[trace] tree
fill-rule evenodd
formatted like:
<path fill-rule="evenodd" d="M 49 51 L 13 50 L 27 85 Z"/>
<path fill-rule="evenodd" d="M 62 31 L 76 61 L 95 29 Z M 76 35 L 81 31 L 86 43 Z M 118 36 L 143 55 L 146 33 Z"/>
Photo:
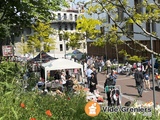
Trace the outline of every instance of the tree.
<path fill-rule="evenodd" d="M 0 37 L 4 39 L 6 39 L 6 37 L 10 37 L 10 34 L 6 34 L 9 32 L 10 33 L 14 33 L 14 35 L 19 35 L 20 33 L 23 29 L 24 28 L 31 25 L 35 20 L 39 19 L 45 21 L 47 21 L 55 18 L 52 12 L 53 11 L 61 10 L 62 6 L 66 7 L 68 6 L 67 2 L 64 1 L 66 0 L 1 0 L 0 9 L 0 29 L 6 28 L 8 28 L 2 31 L 1 32 Z M 5 37 L 2 36 L 6 35 L 5 36 Z"/>
<path fill-rule="evenodd" d="M 35 49 L 40 51 L 44 50 L 43 51 L 47 52 L 53 49 L 55 49 L 55 40 L 49 36 L 52 35 L 53 35 L 55 31 L 50 27 L 50 23 L 45 23 L 38 21 L 37 20 L 36 24 L 32 25 L 32 28 L 34 31 L 33 35 L 30 35 L 27 41 L 28 49 L 27 49 L 28 51 L 27 52 L 35 54 L 34 53 Z"/>
<path fill-rule="evenodd" d="M 20 44 L 17 46 L 19 48 L 19 52 L 24 55 L 28 53 L 31 53 L 32 50 L 29 50 L 32 48 L 28 47 L 27 42 L 25 42 L 25 38 L 24 35 L 22 35 Z"/>
<path fill-rule="evenodd" d="M 95 39 L 98 33 L 100 33 L 100 30 L 96 29 L 96 26 L 100 25 L 103 23 L 99 20 L 97 20 L 90 18 L 86 18 L 83 14 L 82 16 L 78 18 L 76 22 L 77 24 L 76 29 L 80 31 L 78 32 L 85 33 L 86 33 L 86 37 L 91 39 Z"/>
<path fill-rule="evenodd" d="M 160 13 L 159 15 L 160 9 L 160 7 L 156 0 L 151 1 L 143 0 L 142 2 L 138 2 L 131 6 L 130 1 L 126 0 L 91 0 L 85 4 L 86 12 L 91 17 L 91 15 L 96 14 L 98 15 L 104 13 L 107 15 L 110 21 L 106 20 L 109 23 L 101 24 L 105 27 L 106 32 L 105 32 L 103 37 L 98 37 L 96 42 L 100 45 L 104 45 L 105 41 L 106 41 L 104 36 L 108 36 L 107 34 L 114 38 L 116 34 L 121 37 L 126 37 L 128 41 L 129 40 L 133 42 L 141 47 L 140 51 L 146 51 L 160 56 L 160 54 L 154 51 L 148 46 L 142 43 L 134 38 L 134 35 L 140 35 L 143 37 L 151 37 L 156 40 L 159 40 L 160 38 L 157 33 L 154 32 L 156 31 L 151 31 L 144 27 L 144 24 L 152 24 L 159 23 L 160 19 Z M 136 25 L 137 32 L 131 29 L 133 25 Z M 91 24 L 87 21 L 92 18 L 85 18 L 86 19 L 87 19 L 85 23 L 86 24 Z M 132 47 L 124 41 L 123 40 L 121 41 L 129 47 Z M 95 33 L 91 31 L 92 36 L 96 36 L 96 34 Z M 96 25 L 94 24 L 93 28 L 96 28 Z M 101 18 L 102 23 L 103 23 L 104 19 L 102 20 Z M 142 11 L 144 10 L 145 7 L 146 11 Z M 82 25 L 84 25 L 85 26 L 83 22 Z M 113 30 L 113 26 L 115 26 L 114 28 Z"/>
<path fill-rule="evenodd" d="M 70 32 L 64 31 L 59 31 L 59 33 L 64 41 L 69 47 L 76 48 L 80 47 L 79 44 L 79 42 L 85 39 L 84 37 L 84 33 L 79 32 L 79 31 Z"/>
<path fill-rule="evenodd" d="M 85 38 L 84 39 L 84 34 L 79 32 L 72 32 L 74 33 L 70 33 L 69 40 L 69 42 L 67 44 L 71 47 L 75 48 L 79 48 L 80 47 L 79 43 L 80 41 L 83 42 Z"/>

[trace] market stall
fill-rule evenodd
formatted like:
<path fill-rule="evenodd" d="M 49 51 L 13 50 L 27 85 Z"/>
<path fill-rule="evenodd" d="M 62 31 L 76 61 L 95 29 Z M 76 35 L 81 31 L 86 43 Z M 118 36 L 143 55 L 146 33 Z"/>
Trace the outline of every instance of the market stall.
<path fill-rule="evenodd" d="M 82 73 L 82 79 L 84 76 L 83 69 L 83 65 L 80 64 L 70 60 L 66 59 L 57 59 L 50 61 L 51 62 L 43 63 L 41 67 L 42 67 L 43 70 L 44 68 L 45 74 L 45 82 L 47 79 L 47 75 L 48 71 L 55 70 L 60 70 L 71 69 L 75 69 L 80 68 Z"/>
<path fill-rule="evenodd" d="M 47 54 L 46 52 L 42 51 L 41 51 L 37 56 L 32 59 L 31 59 L 27 62 L 38 62 L 45 63 L 51 60 L 58 59 L 56 58 L 55 58 Z"/>

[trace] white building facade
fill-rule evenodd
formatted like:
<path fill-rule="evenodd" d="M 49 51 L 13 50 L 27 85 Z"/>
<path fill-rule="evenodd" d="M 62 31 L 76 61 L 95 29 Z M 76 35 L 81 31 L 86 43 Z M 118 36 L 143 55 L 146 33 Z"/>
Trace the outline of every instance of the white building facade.
<path fill-rule="evenodd" d="M 55 45 L 56 49 L 52 50 L 49 51 L 48 54 L 54 57 L 59 58 L 64 58 L 65 54 L 73 52 L 73 50 L 77 49 L 82 52 L 84 53 L 88 51 L 87 50 L 86 45 L 87 47 L 86 41 L 85 39 L 81 40 L 79 40 L 79 47 L 77 48 L 73 48 L 68 46 L 67 44 L 68 40 L 63 40 L 62 34 L 61 36 L 60 33 L 66 32 L 70 33 L 74 32 L 78 32 L 76 30 L 76 20 L 78 19 L 79 15 L 84 14 L 77 10 L 63 10 L 61 11 L 53 12 L 54 17 L 55 16 L 51 23 L 51 27 L 56 31 L 56 34 L 49 36 L 54 38 L 56 44 Z M 18 46 L 19 46 L 22 41 L 21 42 L 22 35 L 18 37 L 15 37 L 15 55 L 18 56 L 24 56 L 20 51 L 21 51 Z M 25 28 L 23 32 L 24 40 L 26 41 L 28 37 L 27 36 L 31 35 L 33 32 L 34 31 L 29 28 Z M 26 56 L 29 57 L 27 56 L 33 57 L 41 51 L 34 51 L 36 52 L 34 56 L 32 55 L 24 55 Z"/>

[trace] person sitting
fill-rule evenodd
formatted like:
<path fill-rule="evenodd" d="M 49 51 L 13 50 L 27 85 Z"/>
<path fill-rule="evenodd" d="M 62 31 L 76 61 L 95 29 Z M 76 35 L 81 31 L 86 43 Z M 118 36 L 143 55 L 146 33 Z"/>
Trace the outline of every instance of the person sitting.
<path fill-rule="evenodd" d="M 74 85 L 78 84 L 78 80 L 76 79 L 74 74 L 71 75 L 71 80 L 72 80 Z"/>
<path fill-rule="evenodd" d="M 73 86 L 74 84 L 72 79 L 70 78 L 72 77 L 69 77 L 66 82 L 66 87 L 68 92 L 73 90 Z"/>
<path fill-rule="evenodd" d="M 36 86 L 39 88 L 37 89 L 44 90 L 45 84 L 42 80 L 41 76 L 40 78 L 36 85 Z"/>

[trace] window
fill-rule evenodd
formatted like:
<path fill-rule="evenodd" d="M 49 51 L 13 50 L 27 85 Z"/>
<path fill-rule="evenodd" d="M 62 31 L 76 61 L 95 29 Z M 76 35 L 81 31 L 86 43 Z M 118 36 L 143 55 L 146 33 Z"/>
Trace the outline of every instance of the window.
<path fill-rule="evenodd" d="M 73 24 L 70 24 L 70 30 L 73 30 Z"/>
<path fill-rule="evenodd" d="M 60 24 L 59 26 L 59 30 L 62 30 L 62 26 Z"/>
<path fill-rule="evenodd" d="M 60 44 L 60 51 L 63 51 L 63 46 L 64 45 Z"/>
<path fill-rule="evenodd" d="M 65 12 L 64 15 L 64 20 L 67 20 L 67 16 Z"/>
<path fill-rule="evenodd" d="M 70 16 L 70 20 L 73 20 L 73 17 L 71 13 Z"/>
<path fill-rule="evenodd" d="M 75 22 L 77 19 L 77 15 L 75 15 Z"/>
<path fill-rule="evenodd" d="M 58 20 L 61 20 L 61 15 L 62 14 L 58 13 Z"/>
<path fill-rule="evenodd" d="M 129 35 L 133 36 L 134 34 L 134 32 L 133 23 L 129 23 L 128 26 L 128 35 Z"/>
<path fill-rule="evenodd" d="M 83 48 L 86 49 L 86 46 L 84 42 L 83 44 Z"/>
<path fill-rule="evenodd" d="M 134 2 L 135 8 L 137 13 L 142 13 L 142 0 L 134 0 Z"/>
<path fill-rule="evenodd" d="M 78 43 L 77 49 L 80 49 L 81 47 L 81 43 Z"/>
<path fill-rule="evenodd" d="M 62 34 L 59 34 L 59 41 L 62 41 Z"/>
<path fill-rule="evenodd" d="M 147 23 L 146 21 L 146 31 L 149 32 L 156 32 L 156 23 L 154 22 L 152 22 L 152 28 L 151 28 L 149 20 Z"/>
<path fill-rule="evenodd" d="M 46 44 L 44 44 L 43 47 L 44 50 L 48 52 L 50 52 L 50 46 Z"/>
<path fill-rule="evenodd" d="M 110 23 L 110 16 L 108 14 L 108 23 Z"/>
<path fill-rule="evenodd" d="M 119 7 L 117 8 L 118 12 L 118 21 L 123 21 L 124 20 L 124 16 L 123 9 Z"/>
<path fill-rule="evenodd" d="M 152 22 L 152 32 L 156 32 L 156 23 L 154 22 Z"/>
<path fill-rule="evenodd" d="M 67 24 L 65 24 L 65 30 L 68 30 Z"/>
<path fill-rule="evenodd" d="M 67 43 L 66 46 L 66 50 L 69 50 L 69 47 Z"/>
<path fill-rule="evenodd" d="M 104 26 L 102 27 L 100 27 L 101 34 L 104 35 L 105 31 L 104 30 Z"/>
<path fill-rule="evenodd" d="M 150 22 L 146 22 L 146 31 L 149 32 L 150 32 Z"/>

